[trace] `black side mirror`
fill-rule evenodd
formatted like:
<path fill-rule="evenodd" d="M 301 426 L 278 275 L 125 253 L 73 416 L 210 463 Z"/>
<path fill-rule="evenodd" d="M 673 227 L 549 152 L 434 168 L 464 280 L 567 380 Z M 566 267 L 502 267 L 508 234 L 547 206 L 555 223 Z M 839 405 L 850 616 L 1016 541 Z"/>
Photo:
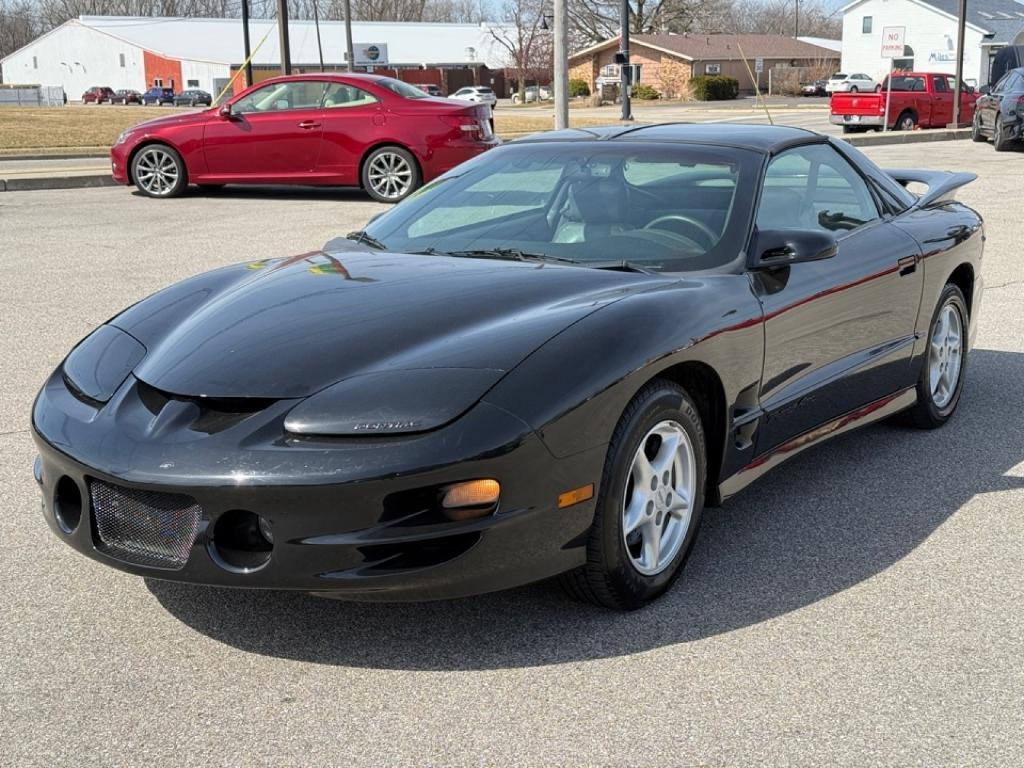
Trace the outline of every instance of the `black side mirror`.
<path fill-rule="evenodd" d="M 797 263 L 833 258 L 838 253 L 838 245 L 834 236 L 822 230 L 800 229 L 779 229 L 777 230 L 758 230 L 753 237 L 750 253 L 750 264 L 752 269 L 770 269 Z"/>
<path fill-rule="evenodd" d="M 978 91 L 983 95 L 987 95 L 987 94 L 991 93 L 991 85 L 986 84 L 979 87 Z"/>

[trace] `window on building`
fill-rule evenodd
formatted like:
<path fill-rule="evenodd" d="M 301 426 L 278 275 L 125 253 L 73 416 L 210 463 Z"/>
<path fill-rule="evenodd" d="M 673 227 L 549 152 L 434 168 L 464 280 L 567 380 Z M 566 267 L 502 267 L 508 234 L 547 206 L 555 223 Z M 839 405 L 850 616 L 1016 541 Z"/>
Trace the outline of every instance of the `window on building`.
<path fill-rule="evenodd" d="M 125 66 L 126 68 L 126 60 L 125 55 L 126 54 L 123 53 L 119 54 L 119 59 L 120 67 L 124 68 Z"/>
<path fill-rule="evenodd" d="M 862 19 L 862 32 L 865 34 L 870 34 L 872 31 L 873 16 L 864 16 Z"/>
<path fill-rule="evenodd" d="M 721 72 L 721 64 L 715 64 L 709 63 L 705 65 L 705 73 L 709 75 L 719 75 Z"/>
<path fill-rule="evenodd" d="M 187 79 L 187 88 L 199 88 L 199 79 Z"/>
<path fill-rule="evenodd" d="M 160 78 L 154 78 L 153 82 L 153 86 L 156 87 L 162 87 L 163 85 L 163 80 Z"/>

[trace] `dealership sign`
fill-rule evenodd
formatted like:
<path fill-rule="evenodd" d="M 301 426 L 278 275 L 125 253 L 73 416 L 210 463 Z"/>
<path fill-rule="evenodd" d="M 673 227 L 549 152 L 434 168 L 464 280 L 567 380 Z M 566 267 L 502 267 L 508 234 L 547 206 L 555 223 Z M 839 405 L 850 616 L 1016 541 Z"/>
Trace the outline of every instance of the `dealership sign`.
<path fill-rule="evenodd" d="M 361 43 L 353 45 L 353 51 L 354 65 L 370 67 L 375 66 L 388 66 L 388 46 L 384 43 Z"/>
<path fill-rule="evenodd" d="M 899 58 L 904 55 L 905 37 L 906 27 L 885 27 L 882 31 L 882 37 L 881 58 L 886 59 Z"/>

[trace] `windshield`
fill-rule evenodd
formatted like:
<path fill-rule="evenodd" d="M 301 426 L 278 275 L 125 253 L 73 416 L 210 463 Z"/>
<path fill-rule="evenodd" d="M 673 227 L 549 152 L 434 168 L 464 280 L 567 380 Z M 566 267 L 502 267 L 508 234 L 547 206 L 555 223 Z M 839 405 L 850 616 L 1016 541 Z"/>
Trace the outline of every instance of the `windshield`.
<path fill-rule="evenodd" d="M 391 78 L 381 78 L 376 81 L 376 84 L 389 90 L 400 96 L 410 99 L 418 99 L 427 98 L 428 94 L 424 93 L 419 87 L 408 83 Z"/>
<path fill-rule="evenodd" d="M 838 79 L 836 80 L 846 79 L 847 75 L 844 73 L 837 73 L 832 76 L 832 79 Z"/>
<path fill-rule="evenodd" d="M 663 144 L 612 142 L 558 143 L 510 145 L 490 151 L 421 189 L 407 200 L 371 223 L 364 233 L 383 248 L 398 252 L 456 253 L 463 256 L 508 249 L 534 257 L 573 261 L 582 264 L 626 263 L 654 271 L 688 271 L 712 268 L 731 262 L 738 256 L 749 223 L 751 193 L 761 155 L 747 150 Z"/>

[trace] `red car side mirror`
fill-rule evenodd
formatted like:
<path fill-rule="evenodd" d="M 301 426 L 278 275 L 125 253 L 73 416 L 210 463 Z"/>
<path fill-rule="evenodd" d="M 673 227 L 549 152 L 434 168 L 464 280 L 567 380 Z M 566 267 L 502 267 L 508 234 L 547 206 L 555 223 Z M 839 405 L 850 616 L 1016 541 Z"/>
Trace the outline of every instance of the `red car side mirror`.
<path fill-rule="evenodd" d="M 218 113 L 221 118 L 230 119 L 232 116 L 232 110 L 230 104 L 225 104 L 221 106 Z"/>

